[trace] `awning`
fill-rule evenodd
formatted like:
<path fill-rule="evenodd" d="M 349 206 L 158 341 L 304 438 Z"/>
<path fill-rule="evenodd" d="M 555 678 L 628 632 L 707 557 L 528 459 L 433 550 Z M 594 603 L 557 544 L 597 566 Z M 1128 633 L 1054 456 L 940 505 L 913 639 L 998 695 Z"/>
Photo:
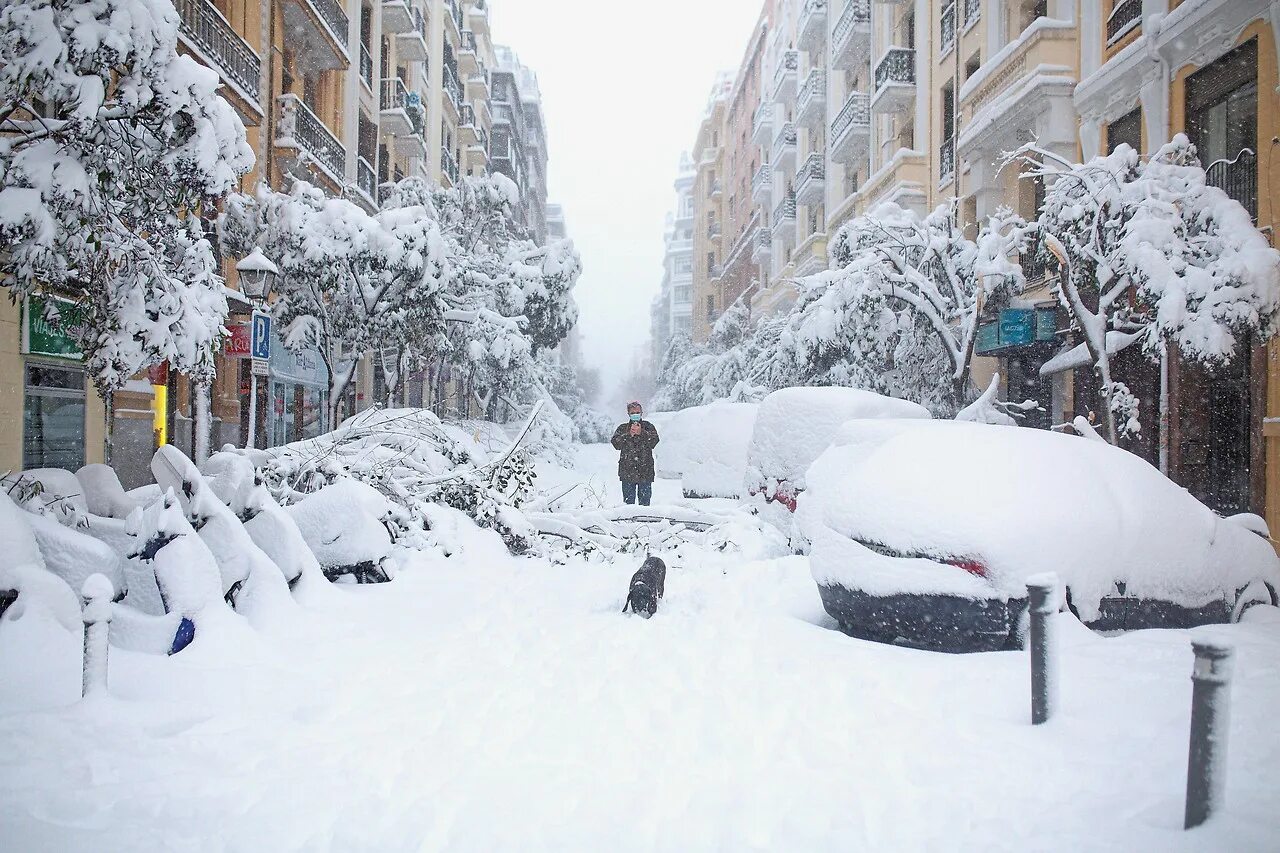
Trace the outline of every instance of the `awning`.
<path fill-rule="evenodd" d="M 1043 364 L 1039 372 L 1041 376 L 1049 376 L 1092 365 L 1092 358 L 1086 343 L 1083 342 L 1055 356 Z M 1106 333 L 1105 343 L 1107 354 L 1112 357 L 1142 338 L 1142 332 L 1132 333 L 1110 331 Z"/>

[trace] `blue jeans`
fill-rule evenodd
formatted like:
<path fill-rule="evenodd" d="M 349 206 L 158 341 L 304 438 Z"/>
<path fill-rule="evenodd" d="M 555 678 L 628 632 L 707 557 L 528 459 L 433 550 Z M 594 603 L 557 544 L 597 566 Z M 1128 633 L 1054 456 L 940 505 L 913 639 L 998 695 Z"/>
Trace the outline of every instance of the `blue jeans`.
<path fill-rule="evenodd" d="M 622 489 L 624 501 L 628 505 L 637 503 L 637 498 L 640 506 L 649 506 L 652 498 L 652 482 L 640 483 L 622 481 Z"/>

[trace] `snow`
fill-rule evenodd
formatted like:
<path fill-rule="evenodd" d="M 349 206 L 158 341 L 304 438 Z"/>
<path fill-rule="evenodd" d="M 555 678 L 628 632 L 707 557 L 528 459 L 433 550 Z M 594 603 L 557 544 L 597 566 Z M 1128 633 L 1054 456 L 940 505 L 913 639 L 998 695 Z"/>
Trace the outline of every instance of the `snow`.
<path fill-rule="evenodd" d="M 687 408 L 663 417 L 661 424 L 656 422 L 661 440 L 655 451 L 655 467 L 659 477 L 682 478 L 684 491 L 700 497 L 740 497 L 747 460 L 747 450 L 755 423 L 758 406 L 754 404 L 718 401 L 707 405 Z"/>
<path fill-rule="evenodd" d="M 1049 376 L 1090 366 L 1093 362 L 1086 343 L 1083 342 L 1056 355 L 1044 363 L 1040 369 L 1040 376 Z M 1107 331 L 1105 338 L 1105 347 L 1108 355 L 1115 355 L 1142 339 L 1140 334 L 1115 331 Z"/>
<path fill-rule="evenodd" d="M 115 471 L 109 466 L 98 462 L 81 467 L 75 475 L 82 490 L 88 512 L 102 517 L 124 519 L 140 504 L 126 493 Z"/>
<path fill-rule="evenodd" d="M 81 703 L 80 630 L 26 617 L 0 624 L 0 821 L 7 847 L 23 850 L 656 850 L 1258 850 L 1272 850 L 1280 822 L 1273 804 L 1280 745 L 1273 712 L 1280 700 L 1280 612 L 1261 606 L 1224 631 L 1237 645 L 1238 671 L 1232 699 L 1232 740 L 1223 813 L 1195 833 L 1182 832 L 1192 661 L 1189 631 L 1149 631 L 1103 639 L 1059 614 L 1059 703 L 1049 725 L 1030 726 L 1025 654 L 947 656 L 858 641 L 833 630 L 823 611 L 805 558 L 731 545 L 725 549 L 683 547 L 658 554 L 669 564 L 665 600 L 649 622 L 620 614 L 628 579 L 643 557 L 552 564 L 491 551 L 482 558 L 416 557 L 391 584 L 339 589 L 269 631 L 219 624 L 175 657 L 111 649 L 108 695 Z M 600 446 L 583 448 L 573 470 L 543 470 L 558 485 L 611 478 L 612 454 Z M 658 490 L 671 496 L 679 485 L 660 480 Z"/>
<path fill-rule="evenodd" d="M 302 537 L 322 566 L 328 569 L 352 566 L 367 561 L 378 563 L 388 556 L 392 544 L 390 533 L 381 520 L 392 512 L 392 506 L 378 491 L 363 483 L 352 480 L 341 480 L 309 496 L 288 510 Z"/>
<path fill-rule="evenodd" d="M 767 396 L 760 406 L 750 446 L 745 487 L 752 492 L 785 483 L 794 491 L 806 488 L 805 470 L 828 446 L 842 424 L 853 419 L 896 418 L 930 418 L 928 410 L 917 404 L 858 389 L 831 387 L 781 389 Z"/>
<path fill-rule="evenodd" d="M 72 590 L 79 590 L 89 577 L 98 574 L 104 575 L 115 590 L 109 598 L 123 597 L 128 588 L 126 580 L 122 556 L 101 541 L 83 532 L 60 524 L 53 516 L 30 514 L 25 520 L 32 530 L 47 569 L 65 581 Z"/>
<path fill-rule="evenodd" d="M 1071 589 L 1072 601 L 1086 622 L 1096 618 L 1101 598 L 1113 593 L 1116 580 L 1127 581 L 1127 595 L 1161 598 L 1197 607 L 1225 598 L 1230 608 L 1236 592 L 1258 577 L 1280 588 L 1280 560 L 1268 541 L 1239 524 L 1221 519 L 1139 457 L 1101 442 L 1039 430 L 956 422 L 883 420 L 850 422 L 808 472 L 808 490 L 801 496 L 795 521 L 812 545 L 812 574 L 820 584 L 835 583 L 876 593 L 935 591 L 970 597 L 1023 597 L 1028 576 L 1055 571 Z M 930 559 L 973 559 L 988 568 L 988 581 Z M 854 539 L 877 544 L 915 559 L 881 555 L 857 545 Z"/>

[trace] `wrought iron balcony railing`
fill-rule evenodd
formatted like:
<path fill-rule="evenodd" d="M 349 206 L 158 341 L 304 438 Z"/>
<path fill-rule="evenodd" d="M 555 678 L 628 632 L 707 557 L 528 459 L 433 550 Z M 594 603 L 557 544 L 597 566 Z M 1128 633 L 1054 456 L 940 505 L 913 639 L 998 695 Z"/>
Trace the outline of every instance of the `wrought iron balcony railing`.
<path fill-rule="evenodd" d="M 1106 25 L 1107 43 L 1112 44 L 1141 24 L 1142 0 L 1117 0 L 1114 4 Z"/>
<path fill-rule="evenodd" d="M 888 83 L 915 84 L 915 50 L 910 48 L 891 47 L 875 68 L 875 86 L 877 90 Z"/>
<path fill-rule="evenodd" d="M 794 191 L 788 190 L 775 209 L 773 219 L 775 226 L 789 221 L 794 222 L 796 214 L 796 200 Z"/>
<path fill-rule="evenodd" d="M 279 138 L 293 140 L 308 154 L 317 160 L 336 178 L 341 179 L 345 170 L 345 147 L 304 102 L 295 94 L 286 94 L 279 97 L 281 115 L 278 131 Z"/>
<path fill-rule="evenodd" d="M 846 131 L 855 126 L 870 126 L 870 97 L 864 92 L 852 92 L 841 110 L 832 123 L 831 136 L 833 140 L 841 137 Z"/>
<path fill-rule="evenodd" d="M 953 1 L 943 9 L 940 19 L 940 52 L 944 54 L 954 47 L 956 38 L 956 6 Z"/>
<path fill-rule="evenodd" d="M 832 37 L 833 44 L 838 46 L 843 44 L 852 31 L 855 24 L 869 24 L 871 17 L 871 0 L 849 0 L 833 30 Z"/>
<path fill-rule="evenodd" d="M 181 17 L 180 31 L 190 43 L 215 64 L 220 72 L 260 104 L 260 58 L 209 0 L 175 0 L 175 6 Z"/>
<path fill-rule="evenodd" d="M 981 11 L 981 0 L 964 0 L 964 15 L 963 22 L 965 27 L 967 28 L 977 22 L 980 17 Z"/>
<path fill-rule="evenodd" d="M 377 200 L 377 182 L 375 170 L 366 158 L 360 156 L 357 160 L 357 187 L 371 200 Z"/>
<path fill-rule="evenodd" d="M 939 150 L 939 184 L 945 184 L 954 178 L 955 168 L 955 150 L 953 138 L 947 138 L 941 144 Z"/>
<path fill-rule="evenodd" d="M 367 87 L 372 91 L 373 85 L 373 61 L 370 53 L 367 47 L 362 43 L 360 46 L 360 74 Z"/>
<path fill-rule="evenodd" d="M 1231 160 L 1221 159 L 1206 166 L 1206 184 L 1220 189 L 1230 197 L 1241 204 L 1256 222 L 1258 211 L 1258 170 L 1257 155 L 1252 149 L 1244 148 Z"/>
<path fill-rule="evenodd" d="M 346 48 L 348 31 L 348 18 L 339 0 L 308 0 L 320 17 L 324 21 L 345 53 Z"/>
<path fill-rule="evenodd" d="M 385 110 L 406 109 L 408 105 L 408 93 L 404 81 L 399 77 L 392 77 L 381 80 L 380 109 Z"/>

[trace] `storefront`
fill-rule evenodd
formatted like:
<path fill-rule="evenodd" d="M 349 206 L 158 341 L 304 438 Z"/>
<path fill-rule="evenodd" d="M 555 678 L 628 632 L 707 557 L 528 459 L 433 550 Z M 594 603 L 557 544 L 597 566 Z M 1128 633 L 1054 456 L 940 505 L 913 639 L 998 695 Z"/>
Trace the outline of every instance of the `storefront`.
<path fill-rule="evenodd" d="M 975 356 L 997 357 L 1005 385 L 1005 399 L 1011 402 L 1036 401 L 1042 408 L 1025 413 L 1022 425 L 1045 429 L 1063 421 L 1067 407 L 1062 383 L 1053 376 L 1042 373 L 1042 368 L 1060 346 L 1057 334 L 1057 311 L 1055 307 L 1038 306 L 1033 308 L 1006 308 L 979 324 L 974 349 Z"/>
<path fill-rule="evenodd" d="M 87 451 L 89 439 L 87 378 L 82 365 L 82 354 L 67 330 L 77 322 L 78 313 L 72 303 L 59 300 L 60 319 L 54 324 L 46 318 L 46 301 L 39 296 L 30 298 L 24 307 L 22 330 L 23 375 L 22 469 L 45 468 L 63 468 L 75 471 L 89 461 Z"/>
<path fill-rule="evenodd" d="M 329 376 L 319 351 L 311 348 L 295 352 L 287 349 L 273 331 L 267 390 L 267 446 L 278 446 L 302 439 L 317 436 L 329 430 L 327 411 Z"/>

